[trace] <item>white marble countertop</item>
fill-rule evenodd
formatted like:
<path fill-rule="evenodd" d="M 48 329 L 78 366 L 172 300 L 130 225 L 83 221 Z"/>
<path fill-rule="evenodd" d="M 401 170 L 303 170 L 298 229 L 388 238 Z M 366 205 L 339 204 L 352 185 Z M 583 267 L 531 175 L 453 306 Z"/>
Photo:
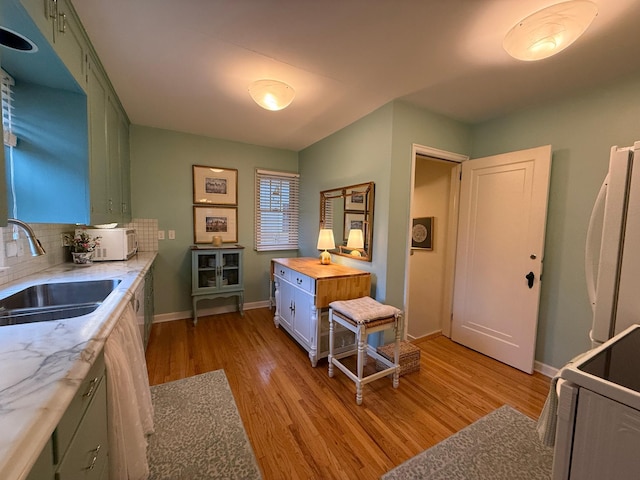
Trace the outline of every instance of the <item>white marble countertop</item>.
<path fill-rule="evenodd" d="M 141 252 L 128 261 L 94 263 L 91 267 L 79 268 L 70 263 L 59 265 L 9 284 L 0 288 L 0 298 L 4 298 L 31 285 L 43 283 L 108 279 L 120 279 L 121 283 L 116 288 L 93 313 L 70 319 L 0 327 L 0 433 L 0 478 L 6 480 L 22 479 L 26 477 L 40 452 L 44 447 L 112 330 L 156 256 L 156 252 Z"/>

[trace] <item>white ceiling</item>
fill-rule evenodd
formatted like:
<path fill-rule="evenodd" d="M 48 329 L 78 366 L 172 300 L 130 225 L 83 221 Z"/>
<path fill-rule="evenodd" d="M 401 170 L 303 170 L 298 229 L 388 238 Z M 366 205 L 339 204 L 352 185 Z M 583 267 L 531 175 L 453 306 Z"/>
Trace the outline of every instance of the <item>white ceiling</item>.
<path fill-rule="evenodd" d="M 501 46 L 504 35 L 519 20 L 541 8 L 558 2 L 549 0 L 111 0 L 73 0 L 75 6 L 132 123 L 297 151 L 323 138 L 397 98 L 459 120 L 474 123 L 597 86 L 640 70 L 640 0 L 596 0 L 600 13 L 584 36 L 561 54 L 539 62 L 520 62 L 509 57 Z M 254 104 L 246 89 L 254 79 L 277 78 L 293 86 L 297 94 L 290 108 L 270 113 Z"/>

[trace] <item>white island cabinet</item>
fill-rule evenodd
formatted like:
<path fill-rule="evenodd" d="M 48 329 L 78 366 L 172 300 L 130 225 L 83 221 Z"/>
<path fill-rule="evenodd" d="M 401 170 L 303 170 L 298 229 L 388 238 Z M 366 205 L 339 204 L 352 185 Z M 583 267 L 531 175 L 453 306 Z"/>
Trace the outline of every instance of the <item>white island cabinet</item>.
<path fill-rule="evenodd" d="M 272 260 L 271 275 L 275 285 L 275 295 L 276 309 L 274 321 L 276 327 L 282 326 L 296 341 L 308 351 L 312 366 L 316 367 L 318 359 L 328 356 L 328 306 L 331 301 L 352 299 L 370 295 L 371 283 L 370 273 L 338 264 L 321 265 L 318 258 L 280 258 Z M 343 348 L 354 343 L 353 334 L 344 328 L 336 332 L 338 346 Z"/>

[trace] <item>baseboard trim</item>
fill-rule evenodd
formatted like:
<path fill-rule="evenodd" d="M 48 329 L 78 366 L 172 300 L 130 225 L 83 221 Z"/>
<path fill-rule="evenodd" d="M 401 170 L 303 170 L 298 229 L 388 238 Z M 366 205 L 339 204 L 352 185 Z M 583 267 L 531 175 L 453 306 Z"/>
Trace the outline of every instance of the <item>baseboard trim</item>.
<path fill-rule="evenodd" d="M 416 342 L 427 340 L 429 340 L 443 335 L 442 330 L 438 330 L 418 337 L 407 334 L 407 340 L 413 343 Z"/>
<path fill-rule="evenodd" d="M 192 318 L 192 310 L 186 310 L 188 311 L 174 312 L 154 315 L 153 323 L 159 323 Z M 227 305 L 223 306 L 214 307 L 203 309 L 198 309 L 198 315 L 199 317 L 203 316 L 234 312 L 236 309 L 235 305 Z M 270 307 L 270 302 L 267 300 L 256 302 L 246 303 L 242 306 L 244 310 L 248 310 L 260 308 L 266 308 Z"/>
<path fill-rule="evenodd" d="M 538 361 L 534 361 L 534 371 L 536 371 L 542 374 L 551 378 L 555 377 L 559 369 L 542 363 Z"/>

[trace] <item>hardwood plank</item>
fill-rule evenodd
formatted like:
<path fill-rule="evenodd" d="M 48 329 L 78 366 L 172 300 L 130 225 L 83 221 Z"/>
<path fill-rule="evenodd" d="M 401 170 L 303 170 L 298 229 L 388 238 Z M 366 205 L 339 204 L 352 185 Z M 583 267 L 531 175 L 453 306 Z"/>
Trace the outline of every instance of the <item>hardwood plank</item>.
<path fill-rule="evenodd" d="M 197 327 L 188 319 L 153 325 L 146 357 L 150 381 L 153 385 L 219 369 L 224 369 L 265 480 L 287 478 L 332 479 L 377 479 L 388 470 L 430 447 L 504 404 L 508 404 L 532 418 L 539 416 L 549 388 L 549 378 L 537 373 L 528 375 L 455 343 L 442 336 L 416 342 L 421 351 L 420 371 L 401 376 L 399 389 L 393 389 L 389 378 L 381 379 L 365 386 L 363 405 L 355 404 L 355 385 L 337 369 L 334 378 L 328 378 L 326 359 L 320 360 L 316 368 L 311 367 L 307 353 L 283 330 L 274 327 L 272 309 L 245 310 L 245 317 L 232 313 L 199 318 Z M 370 358 L 367 368 L 374 368 L 375 362 Z"/>

